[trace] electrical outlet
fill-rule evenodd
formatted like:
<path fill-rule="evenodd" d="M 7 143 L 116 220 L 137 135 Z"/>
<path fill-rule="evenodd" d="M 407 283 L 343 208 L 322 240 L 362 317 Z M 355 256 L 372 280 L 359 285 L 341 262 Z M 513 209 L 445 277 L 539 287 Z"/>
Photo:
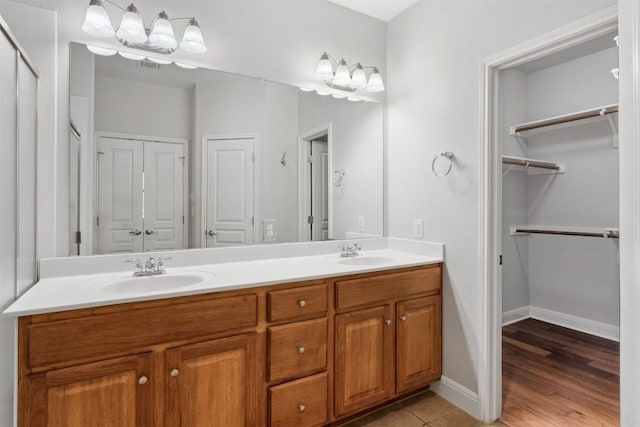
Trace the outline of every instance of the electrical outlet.
<path fill-rule="evenodd" d="M 414 219 L 414 237 L 417 238 L 423 238 L 424 236 L 424 223 L 423 219 Z"/>
<path fill-rule="evenodd" d="M 266 242 L 273 241 L 277 241 L 277 220 L 273 219 L 265 219 L 263 223 L 263 240 Z"/>
<path fill-rule="evenodd" d="M 358 219 L 358 230 L 356 231 L 363 233 L 365 232 L 365 217 L 361 216 L 359 216 Z"/>

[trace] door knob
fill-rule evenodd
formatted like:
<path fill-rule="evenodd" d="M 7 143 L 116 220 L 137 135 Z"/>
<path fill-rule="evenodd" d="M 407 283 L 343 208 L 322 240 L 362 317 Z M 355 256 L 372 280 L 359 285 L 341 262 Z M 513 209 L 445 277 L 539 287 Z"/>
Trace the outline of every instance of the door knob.
<path fill-rule="evenodd" d="M 179 370 L 177 369 L 173 369 L 170 373 L 171 376 L 173 377 L 177 377 L 179 374 Z"/>
<path fill-rule="evenodd" d="M 301 346 L 297 348 L 299 349 L 298 350 L 299 354 L 301 354 L 305 353 L 306 350 L 305 347 Z"/>
<path fill-rule="evenodd" d="M 303 404 L 299 404 L 298 408 L 300 413 L 305 412 L 306 408 L 307 407 Z"/>
<path fill-rule="evenodd" d="M 403 322 L 407 320 L 407 316 L 405 315 L 401 315 L 400 318 L 402 322 L 403 320 Z"/>
<path fill-rule="evenodd" d="M 136 235 L 136 236 L 141 234 L 143 233 L 139 230 L 132 230 L 134 231 L 129 231 L 129 234 L 132 235 Z"/>
<path fill-rule="evenodd" d="M 304 300 L 299 300 L 298 303 L 299 307 L 302 308 L 306 307 L 306 301 Z"/>
<path fill-rule="evenodd" d="M 217 232 L 213 230 L 209 230 L 205 233 L 209 236 L 213 236 L 217 235 Z"/>
<path fill-rule="evenodd" d="M 146 235 L 150 235 L 154 233 L 154 230 L 145 230 L 145 233 Z"/>
<path fill-rule="evenodd" d="M 138 379 L 138 383 L 141 385 L 143 385 L 147 383 L 148 382 L 148 378 L 146 376 L 142 376 Z"/>
<path fill-rule="evenodd" d="M 391 325 L 392 321 L 390 320 L 385 320 L 386 325 Z"/>

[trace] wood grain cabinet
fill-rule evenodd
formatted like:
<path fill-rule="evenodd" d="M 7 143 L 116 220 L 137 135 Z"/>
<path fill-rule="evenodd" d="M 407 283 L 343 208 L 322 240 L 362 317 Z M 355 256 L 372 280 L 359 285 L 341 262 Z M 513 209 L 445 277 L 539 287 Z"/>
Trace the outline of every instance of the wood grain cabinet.
<path fill-rule="evenodd" d="M 153 384 L 150 379 L 153 372 L 150 354 L 144 354 L 118 358 L 30 375 L 26 381 L 26 420 L 21 424 L 29 426 L 110 426 L 130 427 L 154 425 L 153 412 Z"/>
<path fill-rule="evenodd" d="M 441 265 L 426 266 L 206 294 L 121 304 L 21 317 L 18 324 L 18 426 L 23 427 L 141 426 L 316 427 L 335 423 L 399 397 L 423 389 L 441 376 Z"/>
<path fill-rule="evenodd" d="M 336 316 L 336 416 L 357 412 L 391 397 L 394 391 L 395 364 L 394 359 L 394 329 L 390 305 L 356 311 Z"/>
<path fill-rule="evenodd" d="M 429 268 L 348 280 L 336 282 L 336 309 L 345 313 L 336 315 L 335 414 L 337 418 L 358 412 L 394 397 L 426 386 L 441 377 L 441 270 L 439 265 Z M 375 305 L 369 308 L 353 309 L 357 307 Z"/>

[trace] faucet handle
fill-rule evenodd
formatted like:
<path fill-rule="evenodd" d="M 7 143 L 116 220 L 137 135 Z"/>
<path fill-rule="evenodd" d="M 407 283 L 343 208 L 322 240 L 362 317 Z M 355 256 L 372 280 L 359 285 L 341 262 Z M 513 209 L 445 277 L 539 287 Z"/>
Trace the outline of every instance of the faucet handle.
<path fill-rule="evenodd" d="M 135 258 L 137 259 L 128 259 L 123 262 L 126 263 L 131 263 L 131 264 L 135 263 L 136 272 L 137 271 L 142 271 L 143 266 L 139 258 Z"/>
<path fill-rule="evenodd" d="M 353 246 L 354 249 L 359 251 L 359 250 L 363 249 L 362 248 L 361 244 L 357 243 L 354 243 Z"/>

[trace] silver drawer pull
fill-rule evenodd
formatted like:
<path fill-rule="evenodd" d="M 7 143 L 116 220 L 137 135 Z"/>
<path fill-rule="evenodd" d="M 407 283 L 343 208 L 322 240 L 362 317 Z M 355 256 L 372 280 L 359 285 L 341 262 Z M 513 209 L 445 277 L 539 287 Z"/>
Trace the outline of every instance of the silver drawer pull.
<path fill-rule="evenodd" d="M 299 300 L 298 303 L 299 307 L 302 308 L 306 307 L 306 301 L 304 300 Z"/>
<path fill-rule="evenodd" d="M 297 348 L 299 349 L 298 350 L 299 354 L 301 354 L 305 353 L 305 347 L 301 346 Z"/>
<path fill-rule="evenodd" d="M 299 404 L 298 408 L 300 413 L 305 412 L 306 408 L 307 407 L 303 404 Z"/>
<path fill-rule="evenodd" d="M 177 369 L 173 369 L 170 373 L 171 376 L 173 377 L 177 377 L 179 374 L 179 370 Z"/>
<path fill-rule="evenodd" d="M 146 376 L 142 376 L 138 379 L 138 383 L 141 385 L 143 385 L 147 383 L 148 382 L 148 378 Z"/>

